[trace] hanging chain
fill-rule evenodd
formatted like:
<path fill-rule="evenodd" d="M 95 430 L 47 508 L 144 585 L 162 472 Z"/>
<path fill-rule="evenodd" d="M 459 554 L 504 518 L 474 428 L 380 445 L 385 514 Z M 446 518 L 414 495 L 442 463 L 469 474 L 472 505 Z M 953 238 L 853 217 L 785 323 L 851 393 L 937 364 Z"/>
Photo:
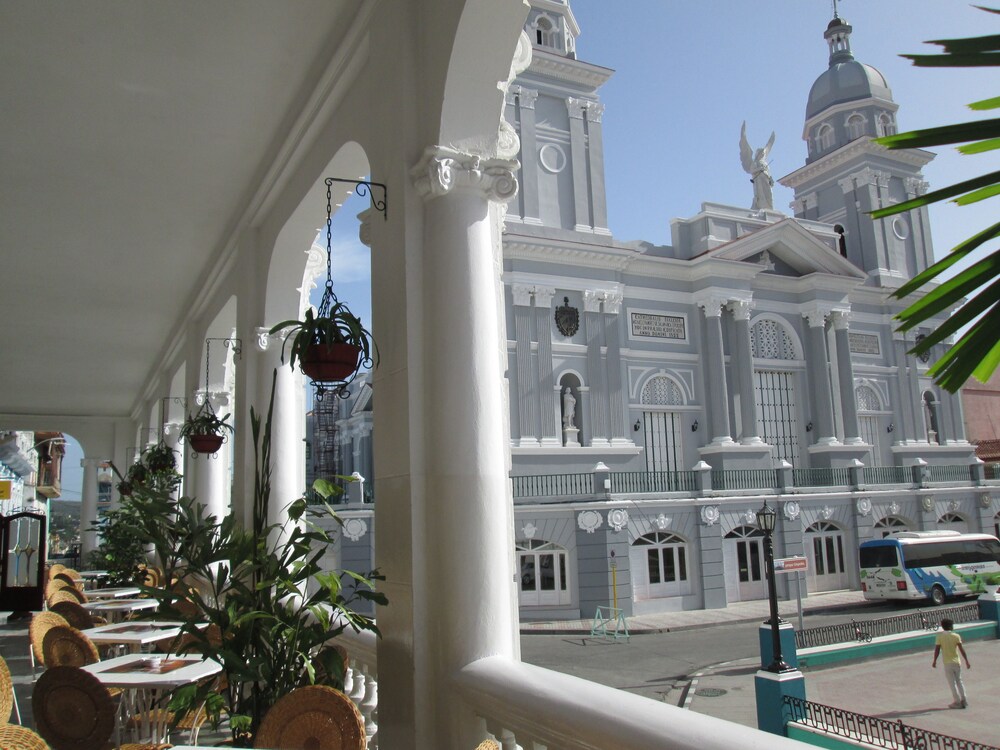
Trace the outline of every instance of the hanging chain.
<path fill-rule="evenodd" d="M 335 178 L 326 178 L 324 182 L 326 186 L 326 210 L 327 214 L 326 225 L 326 281 L 324 290 L 318 310 L 318 317 L 324 317 L 328 316 L 331 306 L 338 300 L 333 290 L 332 275 L 332 185 Z"/>

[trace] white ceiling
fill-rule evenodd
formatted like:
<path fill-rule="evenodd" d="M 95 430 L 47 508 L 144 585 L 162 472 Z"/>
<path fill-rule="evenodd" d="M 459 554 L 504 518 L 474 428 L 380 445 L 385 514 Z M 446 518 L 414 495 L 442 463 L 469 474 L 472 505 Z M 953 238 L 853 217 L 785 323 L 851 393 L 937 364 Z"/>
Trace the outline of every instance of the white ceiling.
<path fill-rule="evenodd" d="M 186 303 L 257 186 L 258 180 L 362 0 L 170 0 L 75 1 L 5 0 L 0 5 L 0 387 L 0 414 L 127 415 Z"/>

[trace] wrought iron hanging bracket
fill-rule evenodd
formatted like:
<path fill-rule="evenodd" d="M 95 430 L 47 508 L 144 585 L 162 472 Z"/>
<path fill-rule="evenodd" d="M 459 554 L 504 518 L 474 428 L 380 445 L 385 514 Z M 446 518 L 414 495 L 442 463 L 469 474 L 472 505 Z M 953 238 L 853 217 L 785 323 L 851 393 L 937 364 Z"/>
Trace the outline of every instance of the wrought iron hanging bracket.
<path fill-rule="evenodd" d="M 325 179 L 325 184 L 329 187 L 335 182 L 350 184 L 355 185 L 355 192 L 360 196 L 369 196 L 372 208 L 382 213 L 384 220 L 387 220 L 387 185 L 380 183 L 353 179 L 330 177 Z M 377 200 L 372 190 L 373 187 L 381 189 L 382 195 L 382 200 Z"/>

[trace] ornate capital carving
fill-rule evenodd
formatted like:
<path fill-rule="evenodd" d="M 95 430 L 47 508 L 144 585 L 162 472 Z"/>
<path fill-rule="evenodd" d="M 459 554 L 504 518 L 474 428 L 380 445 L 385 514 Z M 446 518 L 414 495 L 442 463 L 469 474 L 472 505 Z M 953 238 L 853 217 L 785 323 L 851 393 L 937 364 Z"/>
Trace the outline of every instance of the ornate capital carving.
<path fill-rule="evenodd" d="M 724 297 L 718 296 L 707 296 L 696 300 L 696 304 L 702 309 L 707 318 L 721 317 L 723 309 L 727 304 L 729 300 Z"/>
<path fill-rule="evenodd" d="M 501 118 L 498 133 L 497 156 L 502 159 L 514 159 L 520 151 L 520 140 L 516 130 L 506 119 Z"/>
<path fill-rule="evenodd" d="M 848 177 L 837 180 L 837 182 L 843 193 L 848 194 L 852 192 L 855 188 L 855 182 L 854 177 Z"/>
<path fill-rule="evenodd" d="M 501 159 L 491 159 L 442 147 L 428 147 L 420 161 L 410 172 L 418 191 L 426 199 L 438 197 L 457 190 L 481 193 L 488 200 L 505 203 L 517 194 L 518 184 L 515 174 L 519 167 L 517 160 Z"/>
<path fill-rule="evenodd" d="M 595 290 L 586 290 L 583 294 L 584 311 L 593 313 L 600 312 L 600 308 L 602 296 L 601 293 Z"/>
<path fill-rule="evenodd" d="M 587 118 L 589 122 L 597 123 L 601 123 L 605 107 L 604 103 L 594 102 L 589 102 L 587 108 Z"/>
<path fill-rule="evenodd" d="M 919 196 L 925 194 L 929 188 L 929 183 L 921 179 L 913 177 L 904 179 L 905 188 L 908 194 L 912 196 Z"/>
<path fill-rule="evenodd" d="M 806 319 L 808 327 L 812 328 L 824 326 L 827 318 L 832 311 L 828 308 L 822 307 L 817 305 L 811 309 L 802 311 L 802 316 Z"/>
<path fill-rule="evenodd" d="M 520 86 L 518 92 L 518 98 L 520 107 L 524 109 L 534 109 L 539 93 L 537 90 L 527 88 L 527 87 Z"/>
<path fill-rule="evenodd" d="M 606 292 L 603 297 L 604 308 L 604 312 L 608 314 L 619 314 L 623 300 L 623 294 L 619 292 Z"/>
<path fill-rule="evenodd" d="M 588 101 L 571 97 L 565 99 L 570 118 L 583 120 L 584 116 L 584 113 L 588 106 Z"/>
<path fill-rule="evenodd" d="M 359 228 L 359 239 L 366 247 L 371 247 L 371 226 L 372 228 L 371 218 L 373 214 L 373 208 L 367 208 L 356 215 L 360 223 Z"/>
<path fill-rule="evenodd" d="M 516 284 L 511 286 L 513 301 L 515 306 L 532 306 L 532 296 L 534 289 L 531 285 Z"/>
<path fill-rule="evenodd" d="M 262 352 L 267 351 L 272 343 L 276 343 L 280 344 L 282 338 L 277 334 L 273 336 L 269 333 L 271 327 L 257 327 L 255 330 L 255 339 L 258 350 Z"/>
<path fill-rule="evenodd" d="M 836 309 L 830 313 L 833 326 L 835 330 L 841 330 L 845 331 L 849 330 L 850 317 L 851 315 L 850 310 Z"/>
<path fill-rule="evenodd" d="M 555 288 L 539 287 L 534 288 L 535 303 L 536 307 L 548 309 L 551 308 L 552 300 L 555 293 Z"/>
<path fill-rule="evenodd" d="M 749 321 L 752 308 L 752 300 L 746 299 L 738 299 L 736 300 L 730 300 L 727 304 L 728 309 L 731 311 L 735 320 L 744 321 Z"/>

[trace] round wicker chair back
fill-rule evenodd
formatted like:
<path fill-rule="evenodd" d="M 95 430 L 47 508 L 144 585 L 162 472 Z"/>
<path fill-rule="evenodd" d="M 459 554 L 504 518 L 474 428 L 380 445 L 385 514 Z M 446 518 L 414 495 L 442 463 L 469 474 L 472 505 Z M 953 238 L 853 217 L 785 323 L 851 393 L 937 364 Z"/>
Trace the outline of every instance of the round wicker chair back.
<path fill-rule="evenodd" d="M 62 666 L 80 667 L 98 662 L 100 658 L 97 648 L 90 639 L 78 630 L 68 625 L 58 625 L 49 629 L 43 638 L 43 650 L 44 662 L 47 668 Z"/>
<path fill-rule="evenodd" d="M 115 723 L 115 706 L 111 695 L 95 676 L 79 668 L 67 666 L 49 667 L 39 678 L 35 685 L 32 696 L 32 708 L 36 730 L 55 750 L 102 750 L 113 734 Z"/>
<path fill-rule="evenodd" d="M 486 739 L 481 742 L 476 748 L 475 750 L 501 750 L 501 746 L 496 740 L 490 739 Z"/>
<path fill-rule="evenodd" d="M 29 728 L 17 725 L 6 724 L 0 727 L 0 746 L 6 750 L 49 750 L 49 746 L 44 739 Z"/>
<path fill-rule="evenodd" d="M 74 589 L 67 587 L 52 592 L 47 596 L 46 601 L 50 609 L 55 604 L 59 602 L 72 602 L 77 604 L 81 604 L 85 602 L 86 598 Z"/>
<path fill-rule="evenodd" d="M 65 567 L 59 572 L 69 577 L 75 582 L 81 582 L 82 586 L 82 577 L 80 573 L 76 570 L 68 567 Z"/>
<path fill-rule="evenodd" d="M 9 722 L 14 701 L 14 697 L 12 680 L 8 665 L 4 659 L 0 656 L 0 725 L 5 725 Z M 1 742 L 0 747 L 6 747 Z"/>
<path fill-rule="evenodd" d="M 91 614 L 85 609 L 75 600 L 71 601 L 67 599 L 61 599 L 49 602 L 49 610 L 58 614 L 64 618 L 73 627 L 79 630 L 83 630 L 91 628 L 95 626 L 95 622 Z"/>
<path fill-rule="evenodd" d="M 364 750 L 366 743 L 364 719 L 349 697 L 329 686 L 312 685 L 296 689 L 279 699 L 266 714 L 255 739 L 255 747 L 279 750 Z"/>
<path fill-rule="evenodd" d="M 35 613 L 29 626 L 29 636 L 32 652 L 36 663 L 43 665 L 45 664 L 42 647 L 45 634 L 51 628 L 57 626 L 65 626 L 69 624 L 63 617 L 54 612 L 46 612 Z"/>
<path fill-rule="evenodd" d="M 81 584 L 81 579 L 76 579 L 71 576 L 64 570 L 52 576 L 52 582 L 61 581 L 75 588 L 80 588 Z"/>

